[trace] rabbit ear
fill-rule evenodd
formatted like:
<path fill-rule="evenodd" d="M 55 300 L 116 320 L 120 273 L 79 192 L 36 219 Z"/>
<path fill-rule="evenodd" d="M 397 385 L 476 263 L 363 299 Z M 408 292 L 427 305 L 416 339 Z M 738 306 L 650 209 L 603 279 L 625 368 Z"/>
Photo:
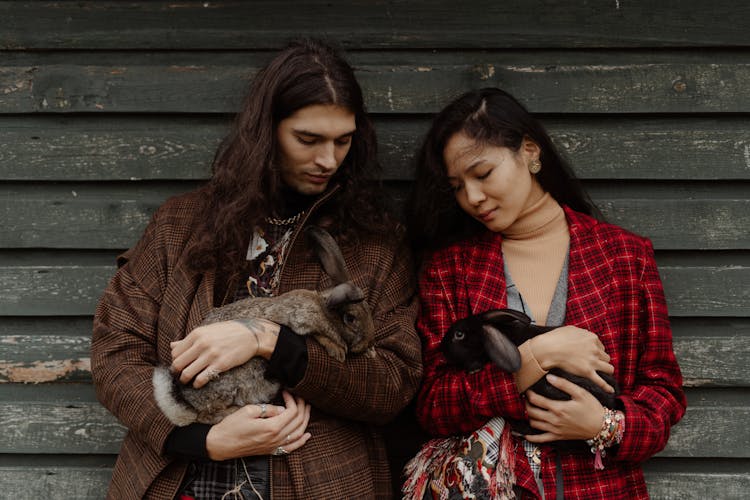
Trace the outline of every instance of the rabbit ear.
<path fill-rule="evenodd" d="M 319 259 L 325 272 L 332 278 L 335 283 L 344 283 L 351 280 L 350 276 L 346 268 L 345 261 L 338 245 L 330 234 L 322 228 L 315 226 L 310 226 L 305 229 L 305 233 L 313 242 L 315 252 Z"/>
<path fill-rule="evenodd" d="M 492 325 L 482 325 L 484 346 L 490 358 L 497 366 L 507 372 L 512 373 L 518 371 L 521 366 L 520 354 L 517 347 L 502 333 Z"/>
<path fill-rule="evenodd" d="M 344 304 L 360 302 L 364 299 L 364 295 L 361 289 L 350 282 L 338 284 L 328 291 L 325 304 L 328 309 L 332 309 Z"/>
<path fill-rule="evenodd" d="M 510 324 L 516 321 L 520 322 L 524 325 L 528 325 L 531 321 L 529 317 L 522 312 L 509 309 L 493 309 L 477 315 L 479 319 L 484 322 L 499 326 Z"/>

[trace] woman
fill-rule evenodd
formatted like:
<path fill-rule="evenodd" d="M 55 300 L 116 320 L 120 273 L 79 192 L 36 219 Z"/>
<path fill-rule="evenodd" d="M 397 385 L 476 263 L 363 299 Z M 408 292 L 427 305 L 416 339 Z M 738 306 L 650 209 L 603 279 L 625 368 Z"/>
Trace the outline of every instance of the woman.
<path fill-rule="evenodd" d="M 488 88 L 464 94 L 437 115 L 421 149 L 411 213 L 412 240 L 427 254 L 419 282 L 421 305 L 417 327 L 424 343 L 424 380 L 416 411 L 423 426 L 436 437 L 479 430 L 468 441 L 483 441 L 473 485 L 464 485 L 483 498 L 648 498 L 640 463 L 665 447 L 671 427 L 683 416 L 686 403 L 681 387 L 681 374 L 673 353 L 666 305 L 650 241 L 593 217 L 597 211 L 541 126 L 512 96 L 498 89 Z M 522 368 L 513 375 L 490 364 L 473 374 L 448 365 L 438 346 L 451 323 L 469 315 L 505 306 L 523 312 L 539 325 L 562 326 L 520 345 Z M 527 389 L 554 366 L 589 378 L 606 390 L 614 391 L 596 372 L 613 373 L 621 391 L 615 408 L 604 408 L 590 393 L 560 377 L 548 376 L 549 382 L 572 397 L 569 401 L 553 401 Z M 412 480 L 409 494 L 422 498 L 438 492 L 463 495 L 461 481 L 446 485 L 436 479 L 420 490 Z M 541 433 L 514 437 L 504 419 L 525 419 Z M 561 440 L 588 441 L 588 445 L 564 449 L 551 444 Z M 489 450 L 488 440 L 503 444 L 498 452 Z"/>
<path fill-rule="evenodd" d="M 119 268 L 103 295 L 95 315 L 92 349 L 92 374 L 99 399 L 129 430 L 115 465 L 109 498 L 143 498 L 391 498 L 390 481 L 382 439 L 373 426 L 391 420 L 416 392 L 421 373 L 420 344 L 414 328 L 416 301 L 410 263 L 369 179 L 377 168 L 375 134 L 365 111 L 361 90 L 349 65 L 331 48 L 316 41 L 301 41 L 282 50 L 256 76 L 231 131 L 215 155 L 212 178 L 199 190 L 169 200 L 157 211 L 139 243 L 118 258 Z M 310 337 L 297 336 L 288 327 L 258 318 L 254 321 L 226 321 L 198 327 L 210 309 L 247 296 L 270 296 L 296 288 L 322 289 L 331 285 L 300 233 L 308 223 L 328 228 L 340 245 L 354 282 L 363 289 L 374 316 L 377 356 L 352 356 L 339 363 Z M 159 410 L 152 394 L 151 377 L 155 365 L 170 365 L 182 382 L 202 386 L 221 373 L 258 355 L 268 359 L 268 373 L 288 388 L 275 404 L 247 405 L 215 425 L 194 424 L 176 429 Z"/>

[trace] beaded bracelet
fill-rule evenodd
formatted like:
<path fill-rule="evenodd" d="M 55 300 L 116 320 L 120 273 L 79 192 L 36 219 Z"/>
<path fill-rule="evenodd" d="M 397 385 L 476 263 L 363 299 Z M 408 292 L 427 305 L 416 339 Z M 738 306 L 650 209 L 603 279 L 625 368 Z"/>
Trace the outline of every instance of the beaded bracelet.
<path fill-rule="evenodd" d="M 606 449 L 616 444 L 619 444 L 622 440 L 625 428 L 625 421 L 624 414 L 620 411 L 615 411 L 605 407 L 603 419 L 602 427 L 598 434 L 591 439 L 585 441 L 590 448 L 590 451 L 595 455 L 594 464 L 596 470 L 600 470 L 604 469 L 602 459 L 606 454 Z"/>

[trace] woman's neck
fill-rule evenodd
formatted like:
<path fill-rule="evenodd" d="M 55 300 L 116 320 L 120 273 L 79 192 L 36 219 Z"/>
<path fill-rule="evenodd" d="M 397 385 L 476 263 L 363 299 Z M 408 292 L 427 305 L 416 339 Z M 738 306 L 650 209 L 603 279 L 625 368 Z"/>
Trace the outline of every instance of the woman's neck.
<path fill-rule="evenodd" d="M 504 238 L 514 240 L 525 240 L 538 238 L 555 231 L 565 226 L 565 218 L 563 209 L 549 193 L 545 193 L 538 200 L 530 205 L 522 211 L 517 220 L 502 232 Z"/>

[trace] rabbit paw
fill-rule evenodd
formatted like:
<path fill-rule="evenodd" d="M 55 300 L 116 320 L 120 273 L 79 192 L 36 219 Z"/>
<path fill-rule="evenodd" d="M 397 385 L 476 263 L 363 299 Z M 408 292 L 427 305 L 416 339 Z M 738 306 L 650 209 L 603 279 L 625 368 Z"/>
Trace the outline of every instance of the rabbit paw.
<path fill-rule="evenodd" d="M 377 352 L 374 346 L 372 346 L 369 348 L 363 353 L 364 355 L 365 356 L 369 358 L 374 358 L 377 356 Z"/>
<path fill-rule="evenodd" d="M 346 346 L 339 344 L 334 342 L 328 338 L 324 337 L 317 337 L 318 342 L 322 345 L 330 356 L 338 361 L 343 362 L 345 359 L 347 352 Z"/>

